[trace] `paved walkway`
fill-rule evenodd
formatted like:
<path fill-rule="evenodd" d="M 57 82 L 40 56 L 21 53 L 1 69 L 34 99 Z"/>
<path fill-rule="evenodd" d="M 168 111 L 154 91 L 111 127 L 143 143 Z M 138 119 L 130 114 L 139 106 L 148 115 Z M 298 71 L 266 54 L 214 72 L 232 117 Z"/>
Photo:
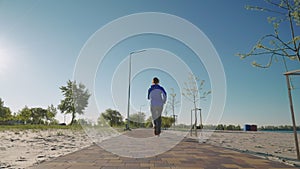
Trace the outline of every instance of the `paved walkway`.
<path fill-rule="evenodd" d="M 254 156 L 219 147 L 218 147 L 203 143 L 199 143 L 197 139 L 185 138 L 170 150 L 152 157 L 140 158 L 133 158 L 120 156 L 107 151 L 96 144 L 73 153 L 59 157 L 51 161 L 45 162 L 37 166 L 32 167 L 32 169 L 199 169 L 203 168 L 208 169 L 278 169 L 297 168 L 290 166 L 281 163 L 264 159 Z M 134 130 L 125 134 L 129 137 L 140 138 L 145 138 L 153 136 L 152 130 Z M 162 138 L 159 137 L 152 137 L 158 140 Z"/>

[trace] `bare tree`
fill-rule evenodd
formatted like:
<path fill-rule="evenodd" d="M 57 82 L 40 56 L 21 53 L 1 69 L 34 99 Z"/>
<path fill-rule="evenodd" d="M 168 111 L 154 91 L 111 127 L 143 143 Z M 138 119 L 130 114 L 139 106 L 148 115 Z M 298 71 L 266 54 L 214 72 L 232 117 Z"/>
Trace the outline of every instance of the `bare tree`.
<path fill-rule="evenodd" d="M 174 88 L 171 88 L 171 93 L 168 95 L 170 95 L 168 103 L 168 108 L 171 109 L 172 113 L 172 118 L 173 116 L 174 123 L 173 125 L 175 126 L 176 119 L 174 118 L 176 117 L 175 113 L 175 109 L 179 104 L 179 102 L 180 101 L 176 100 L 176 96 L 177 96 L 174 90 Z"/>
<path fill-rule="evenodd" d="M 200 100 L 208 98 L 206 97 L 211 94 L 211 91 L 204 91 L 205 80 L 200 80 L 198 77 L 191 73 L 190 73 L 188 78 L 188 82 L 185 83 L 185 87 L 183 90 L 185 91 L 181 94 L 189 101 L 192 102 L 194 106 L 193 110 L 197 111 L 199 109 L 198 107 L 200 104 Z M 195 120 L 194 127 L 197 127 L 197 115 L 195 112 Z"/>

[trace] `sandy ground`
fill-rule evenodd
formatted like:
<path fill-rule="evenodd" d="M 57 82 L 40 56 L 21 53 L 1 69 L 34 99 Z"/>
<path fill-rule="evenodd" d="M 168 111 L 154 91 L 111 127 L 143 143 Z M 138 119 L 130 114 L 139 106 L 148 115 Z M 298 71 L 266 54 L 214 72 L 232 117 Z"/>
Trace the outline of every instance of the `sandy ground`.
<path fill-rule="evenodd" d="M 20 168 L 26 168 L 57 157 L 63 155 L 79 150 L 92 144 L 92 142 L 88 136 L 82 131 L 62 130 L 35 130 L 13 131 L 0 131 L 0 168 L 7 168 L 11 169 Z M 198 133 L 199 138 L 206 138 L 205 143 L 232 149 L 243 152 L 286 163 L 288 164 L 300 166 L 300 161 L 296 159 L 296 152 L 295 148 L 294 137 L 292 133 L 282 133 L 260 132 L 245 132 L 242 131 L 238 132 L 214 132 L 212 135 L 206 132 Z M 300 138 L 299 133 L 297 138 Z"/>
<path fill-rule="evenodd" d="M 12 131 L 0 131 L 0 168 L 28 168 L 28 167 L 59 156 L 70 153 L 83 148 L 92 144 L 90 140 L 84 132 L 68 130 L 59 130 L 34 130 Z"/>
<path fill-rule="evenodd" d="M 225 132 L 215 132 L 208 137 L 206 143 L 227 148 L 259 156 L 268 159 L 283 162 L 287 164 L 293 165 L 300 166 L 300 162 L 297 158 L 294 135 L 293 133 L 287 133 L 265 132 L 246 132 L 242 131 L 234 132 L 235 131 L 230 132 L 230 131 Z M 298 134 L 298 139 L 300 144 L 300 134 Z M 205 136 L 205 131 L 202 136 L 206 137 Z M 200 133 L 198 137 L 202 137 Z"/>

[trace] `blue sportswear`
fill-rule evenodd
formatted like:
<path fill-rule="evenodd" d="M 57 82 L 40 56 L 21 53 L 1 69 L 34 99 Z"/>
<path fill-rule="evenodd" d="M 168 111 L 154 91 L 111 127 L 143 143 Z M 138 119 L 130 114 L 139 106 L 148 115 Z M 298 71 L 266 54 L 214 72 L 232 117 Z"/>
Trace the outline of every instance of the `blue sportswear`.
<path fill-rule="evenodd" d="M 148 99 L 150 99 L 150 102 L 151 106 L 162 106 L 166 103 L 167 97 L 166 90 L 165 92 L 164 88 L 157 84 L 153 84 L 155 85 L 151 85 L 151 86 L 148 90 Z"/>

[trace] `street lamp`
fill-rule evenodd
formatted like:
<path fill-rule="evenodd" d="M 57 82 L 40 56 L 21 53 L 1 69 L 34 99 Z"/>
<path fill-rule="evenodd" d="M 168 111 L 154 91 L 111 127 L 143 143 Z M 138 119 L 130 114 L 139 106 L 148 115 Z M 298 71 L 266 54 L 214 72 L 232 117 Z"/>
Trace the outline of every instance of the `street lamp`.
<path fill-rule="evenodd" d="M 125 130 L 131 130 L 130 127 L 130 120 L 129 116 L 130 106 L 130 97 L 131 91 L 130 93 L 131 85 L 131 56 L 134 54 L 140 53 L 143 52 L 147 51 L 145 50 L 137 50 L 139 51 L 134 51 L 129 54 L 129 73 L 128 82 L 129 80 L 128 84 L 129 82 L 128 89 L 128 96 L 127 111 L 127 123 L 125 127 Z"/>

